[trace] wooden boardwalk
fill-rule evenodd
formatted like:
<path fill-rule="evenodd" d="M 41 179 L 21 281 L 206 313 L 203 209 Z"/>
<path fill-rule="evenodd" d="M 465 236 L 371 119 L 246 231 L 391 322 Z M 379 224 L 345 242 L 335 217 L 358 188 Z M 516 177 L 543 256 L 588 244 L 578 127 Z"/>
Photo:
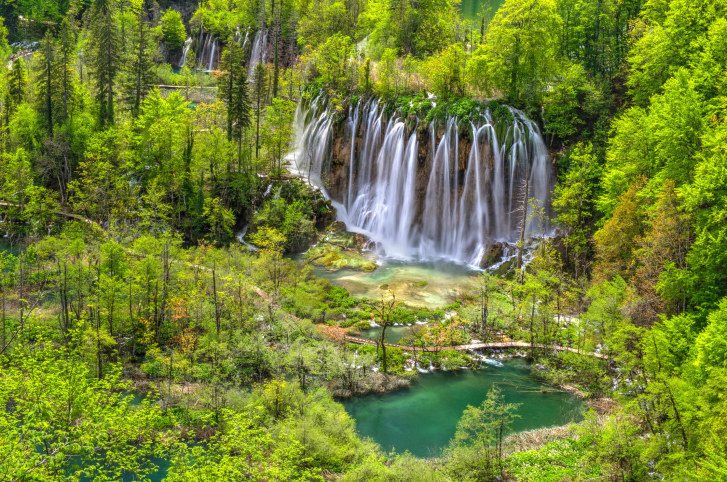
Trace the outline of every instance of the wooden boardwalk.
<path fill-rule="evenodd" d="M 479 350 L 508 349 L 518 348 L 519 349 L 527 349 L 531 348 L 531 344 L 523 341 L 506 341 L 504 342 L 484 342 L 450 346 L 436 347 L 417 347 L 386 343 L 386 347 L 392 347 L 401 349 L 404 351 L 436 352 L 448 350 L 462 351 Z M 554 345 L 536 344 L 532 346 L 541 349 L 548 349 L 556 351 L 565 351 L 605 359 L 609 358 L 605 355 L 600 353 L 580 351 L 576 348 Z M 374 346 L 378 345 L 376 341 L 347 335 L 344 335 L 344 341 L 356 344 L 361 344 Z"/>

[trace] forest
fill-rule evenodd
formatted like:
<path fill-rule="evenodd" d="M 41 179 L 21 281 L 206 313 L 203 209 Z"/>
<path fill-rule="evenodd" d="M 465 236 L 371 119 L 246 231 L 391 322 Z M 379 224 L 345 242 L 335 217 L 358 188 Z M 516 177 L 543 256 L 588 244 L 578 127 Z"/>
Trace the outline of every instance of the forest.
<path fill-rule="evenodd" d="M 727 480 L 727 3 L 714 0 L 3 0 L 0 4 L 0 480 L 398 480 Z M 434 377 L 454 396 L 464 382 L 492 376 L 509 370 L 461 404 L 438 445 L 425 453 L 377 438 L 397 421 L 355 410 L 396 399 L 420 426 L 443 424 L 437 411 L 421 415 L 407 395 L 434 389 Z M 557 415 L 531 412 L 546 397 Z M 581 406 L 573 417 L 558 406 Z"/>

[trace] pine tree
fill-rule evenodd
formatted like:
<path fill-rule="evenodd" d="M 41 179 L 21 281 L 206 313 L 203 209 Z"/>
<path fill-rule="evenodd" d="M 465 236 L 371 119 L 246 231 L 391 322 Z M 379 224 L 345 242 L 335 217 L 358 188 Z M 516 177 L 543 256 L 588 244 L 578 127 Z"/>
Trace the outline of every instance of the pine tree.
<path fill-rule="evenodd" d="M 145 19 L 146 11 L 142 3 L 135 6 L 135 23 L 130 33 L 130 43 L 132 47 L 126 65 L 127 80 L 124 87 L 126 101 L 130 105 L 133 118 L 138 116 L 142 102 L 149 92 L 149 86 L 154 81 L 152 72 L 153 60 L 153 41 L 150 27 Z"/>
<path fill-rule="evenodd" d="M 91 53 L 90 58 L 96 90 L 96 98 L 99 110 L 98 115 L 99 123 L 101 128 L 114 123 L 114 92 L 116 78 L 119 70 L 121 57 L 120 52 L 120 45 L 121 41 L 118 24 L 115 13 L 116 9 L 115 0 L 95 0 L 91 12 Z"/>
<path fill-rule="evenodd" d="M 57 75 L 58 88 L 56 90 L 59 100 L 60 107 L 56 109 L 56 123 L 63 123 L 70 115 L 73 110 L 75 104 L 76 74 L 74 67 L 75 61 L 75 26 L 71 17 L 67 17 L 62 21 L 61 25 L 57 47 L 56 62 L 55 70 Z"/>
<path fill-rule="evenodd" d="M 12 67 L 9 74 L 8 91 L 13 108 L 13 113 L 15 108 L 25 100 L 27 76 L 25 61 L 21 57 L 12 62 Z"/>
<path fill-rule="evenodd" d="M 3 105 L 3 125 L 6 130 L 9 125 L 10 119 L 16 110 L 18 105 L 24 101 L 25 97 L 27 77 L 25 63 L 21 57 L 14 60 L 8 73 L 7 88 L 4 96 Z"/>
<path fill-rule="evenodd" d="M 242 152 L 242 141 L 244 132 L 251 124 L 251 105 L 245 63 L 245 57 L 244 52 L 240 44 L 230 37 L 227 50 L 223 53 L 220 64 L 220 68 L 223 72 L 218 81 L 220 95 L 225 103 L 227 112 L 227 135 L 229 141 L 236 140 L 238 145 L 238 159 L 241 164 Z"/>
<path fill-rule="evenodd" d="M 45 121 L 45 126 L 48 133 L 49 137 L 53 137 L 54 89 L 54 69 L 56 52 L 55 43 L 49 29 L 41 42 L 40 57 L 38 64 L 40 69 L 38 73 L 37 78 L 39 109 L 42 114 Z"/>
<path fill-rule="evenodd" d="M 273 0 L 272 7 L 272 12 L 274 19 L 273 33 L 274 35 L 274 63 L 273 86 L 272 92 L 273 98 L 278 97 L 279 73 L 279 39 L 281 30 L 280 25 L 280 16 L 282 8 L 282 0 L 281 0 L 277 13 L 275 7 L 275 0 Z"/>

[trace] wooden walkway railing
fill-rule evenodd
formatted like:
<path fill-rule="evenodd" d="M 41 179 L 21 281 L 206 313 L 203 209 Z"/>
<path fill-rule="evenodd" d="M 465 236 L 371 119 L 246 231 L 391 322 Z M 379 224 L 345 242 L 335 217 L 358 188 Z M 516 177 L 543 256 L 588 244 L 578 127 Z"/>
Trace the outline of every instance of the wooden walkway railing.
<path fill-rule="evenodd" d="M 505 342 L 484 342 L 450 346 L 436 347 L 417 347 L 386 343 L 387 347 L 399 348 L 405 351 L 435 352 L 448 350 L 463 351 L 476 350 L 503 349 L 522 348 L 527 349 L 532 347 L 530 343 L 522 341 L 507 341 Z M 575 348 L 556 345 L 548 345 L 536 343 L 533 346 L 540 349 L 550 349 L 556 351 L 565 351 L 604 359 L 608 359 L 606 355 L 600 353 L 579 351 Z M 346 335 L 343 340 L 351 343 L 377 346 L 377 341 Z"/>

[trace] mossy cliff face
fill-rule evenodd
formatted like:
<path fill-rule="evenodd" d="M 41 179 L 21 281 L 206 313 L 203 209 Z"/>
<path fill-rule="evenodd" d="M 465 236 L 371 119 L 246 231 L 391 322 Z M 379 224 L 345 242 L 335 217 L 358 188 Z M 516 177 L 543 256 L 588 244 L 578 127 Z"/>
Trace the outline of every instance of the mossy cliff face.
<path fill-rule="evenodd" d="M 363 128 L 360 123 L 354 136 L 349 125 L 345 122 L 340 122 L 333 125 L 331 150 L 330 155 L 330 168 L 326 175 L 325 182 L 326 188 L 332 199 L 338 202 L 343 202 L 348 188 L 352 142 L 355 143 L 355 157 L 361 153 L 363 146 Z M 411 129 L 408 134 L 415 133 L 417 140 L 417 165 L 416 186 L 417 198 L 421 200 L 425 199 L 433 160 L 430 130 L 420 127 L 415 129 Z M 472 145 L 471 132 L 466 128 L 460 130 L 457 144 L 457 170 L 461 173 L 460 180 L 464 180 L 464 174 L 467 168 L 468 156 Z M 415 218 L 415 222 L 419 222 L 423 216 L 424 202 L 418 202 Z M 437 122 L 437 139 L 441 139 L 444 134 L 444 127 L 441 122 Z M 491 159 L 490 152 L 485 152 L 486 159 Z M 386 125 L 382 122 L 382 134 Z M 457 187 L 461 192 L 462 186 Z"/>

